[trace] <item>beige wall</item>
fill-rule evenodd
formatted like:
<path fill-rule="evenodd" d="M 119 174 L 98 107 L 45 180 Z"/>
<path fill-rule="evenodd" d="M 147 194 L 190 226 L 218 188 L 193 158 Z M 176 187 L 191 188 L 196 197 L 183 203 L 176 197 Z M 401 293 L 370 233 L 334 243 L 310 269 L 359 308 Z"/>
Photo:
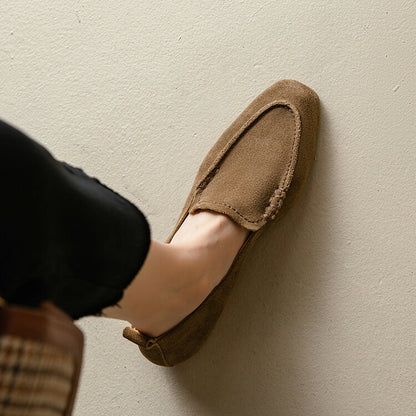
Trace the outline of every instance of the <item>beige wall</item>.
<path fill-rule="evenodd" d="M 149 218 L 155 239 L 166 238 L 179 212 L 200 161 L 219 135 L 257 94 L 280 78 L 295 78 L 316 89 L 322 100 L 322 122 L 316 161 L 308 186 L 296 207 L 259 242 L 247 262 L 238 285 L 215 332 L 201 352 L 190 361 L 174 369 L 157 368 L 140 356 L 134 345 L 121 338 L 122 322 L 88 318 L 79 322 L 87 337 L 84 371 L 75 416 L 150 415 L 191 416 L 286 416 L 383 415 L 412 416 L 416 414 L 416 248 L 415 115 L 416 77 L 416 4 L 412 1 L 246 0 L 236 1 L 43 1 L 13 0 L 0 3 L 0 117 L 16 125 L 47 146 L 57 157 L 82 167 L 139 205 Z"/>

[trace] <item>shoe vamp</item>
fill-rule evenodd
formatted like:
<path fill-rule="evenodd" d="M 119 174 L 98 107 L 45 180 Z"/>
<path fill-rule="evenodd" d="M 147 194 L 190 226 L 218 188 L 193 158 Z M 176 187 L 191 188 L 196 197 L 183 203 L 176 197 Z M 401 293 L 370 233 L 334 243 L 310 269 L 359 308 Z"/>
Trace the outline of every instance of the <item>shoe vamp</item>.
<path fill-rule="evenodd" d="M 255 121 L 240 137 L 226 154 L 220 163 L 215 175 L 200 196 L 199 203 L 228 206 L 238 213 L 242 217 L 249 221 L 256 222 L 261 220 L 276 189 L 287 187 L 289 179 L 289 169 L 296 155 L 295 118 L 289 107 L 279 106 L 270 109 Z"/>

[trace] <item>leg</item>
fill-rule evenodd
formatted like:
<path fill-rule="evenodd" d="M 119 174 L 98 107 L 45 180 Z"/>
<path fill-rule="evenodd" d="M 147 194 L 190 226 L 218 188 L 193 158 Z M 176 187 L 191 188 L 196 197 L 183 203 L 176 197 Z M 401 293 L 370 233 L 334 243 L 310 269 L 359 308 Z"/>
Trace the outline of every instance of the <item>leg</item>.
<path fill-rule="evenodd" d="M 104 307 L 117 303 L 125 291 L 119 307 L 108 308 L 106 315 L 128 320 L 145 332 L 158 334 L 173 326 L 199 305 L 225 274 L 247 233 L 225 216 L 209 212 L 201 212 L 186 219 L 170 244 L 152 242 L 148 256 L 146 254 L 149 241 L 148 228 L 144 218 L 133 205 L 80 170 L 55 160 L 46 149 L 6 123 L 0 122 L 0 147 L 2 158 L 0 169 L 3 179 L 3 199 L 0 207 L 1 243 L 0 260 L 1 265 L 0 294 L 10 303 L 37 306 L 41 301 L 50 300 L 74 318 L 97 313 Z M 146 256 L 146 263 L 140 267 Z"/>
<path fill-rule="evenodd" d="M 0 208 L 0 294 L 8 303 L 37 307 L 44 300 L 50 300 L 74 319 L 98 313 L 105 307 L 115 304 L 121 299 L 124 289 L 133 279 L 142 265 L 150 244 L 150 231 L 146 220 L 141 212 L 130 202 L 78 169 L 58 161 L 42 146 L 9 125 L 0 121 L 0 175 L 2 179 L 2 190 Z"/>

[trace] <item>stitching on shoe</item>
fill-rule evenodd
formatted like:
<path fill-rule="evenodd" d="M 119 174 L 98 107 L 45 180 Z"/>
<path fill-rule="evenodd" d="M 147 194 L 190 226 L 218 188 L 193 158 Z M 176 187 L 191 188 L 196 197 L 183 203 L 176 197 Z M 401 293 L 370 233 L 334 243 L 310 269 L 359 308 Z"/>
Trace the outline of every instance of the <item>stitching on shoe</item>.
<path fill-rule="evenodd" d="M 163 361 L 166 366 L 170 366 L 161 347 L 158 342 L 157 338 L 148 337 L 147 335 L 143 334 L 136 328 L 132 326 L 131 328 L 129 327 L 125 328 L 125 330 L 130 330 L 123 333 L 124 336 L 132 342 L 136 344 L 141 347 L 145 348 L 146 350 L 150 350 L 155 347 L 157 348 Z M 131 330 L 135 332 L 131 333 Z"/>
<path fill-rule="evenodd" d="M 290 111 L 294 119 L 295 126 L 290 160 L 289 160 L 285 176 L 283 182 L 284 186 L 281 195 L 277 196 L 276 193 L 280 190 L 277 188 L 272 196 L 269 201 L 269 204 L 266 208 L 262 218 L 266 219 L 269 218 L 274 219 L 275 216 L 280 208 L 283 201 L 286 196 L 286 192 L 292 179 L 295 166 L 291 169 L 294 157 L 296 152 L 296 156 L 297 156 L 299 145 L 299 140 L 296 140 L 300 133 L 301 127 L 301 120 L 298 112 L 295 113 L 293 108 L 288 105 L 287 107 Z M 292 174 L 289 178 L 289 172 L 292 170 Z M 275 207 L 273 208 L 275 198 L 276 198 Z"/>
<path fill-rule="evenodd" d="M 277 212 L 280 208 L 284 199 L 285 199 L 286 195 L 286 190 L 282 188 L 277 188 L 272 195 L 269 200 L 269 205 L 267 206 L 263 215 L 263 219 L 266 220 L 269 218 L 274 219 Z"/>
<path fill-rule="evenodd" d="M 149 350 L 155 347 L 157 347 L 158 350 L 163 361 L 165 365 L 166 366 L 170 366 L 170 365 L 166 359 L 163 350 L 157 341 L 158 340 L 150 339 L 147 342 L 146 349 Z"/>
<path fill-rule="evenodd" d="M 296 139 L 301 129 L 301 122 L 299 114 L 288 101 L 274 101 L 263 107 L 248 120 L 243 125 L 227 144 L 224 148 L 222 155 L 213 162 L 212 166 L 209 170 L 209 172 L 196 188 L 200 194 L 203 192 L 220 168 L 220 162 L 233 147 L 246 130 L 250 127 L 252 123 L 268 110 L 274 107 L 286 107 L 290 112 L 294 120 L 295 127 L 293 130 L 293 140 L 290 158 L 286 170 L 283 181 L 283 187 L 276 188 L 269 200 L 269 204 L 265 209 L 264 213 L 261 219 L 257 220 L 250 220 L 229 204 L 221 202 L 216 202 L 200 200 L 198 203 L 209 202 L 210 204 L 224 206 L 229 208 L 246 221 L 252 224 L 256 224 L 270 219 L 274 219 L 286 196 L 286 192 L 293 176 L 294 166 L 292 167 L 294 157 L 299 147 L 299 140 Z M 292 171 L 292 175 L 288 174 Z"/>
<path fill-rule="evenodd" d="M 246 221 L 254 224 L 260 222 L 264 220 L 263 218 L 259 220 L 255 221 L 253 221 L 247 218 L 232 206 L 226 203 L 222 202 L 214 202 L 206 200 L 202 200 L 197 203 L 199 204 L 204 204 L 202 203 L 207 202 L 211 205 L 224 206 L 230 209 Z"/>
<path fill-rule="evenodd" d="M 202 200 L 197 203 L 202 205 L 205 201 L 212 205 L 224 206 L 234 211 L 238 215 L 246 221 L 255 224 L 263 221 L 269 217 L 270 212 L 267 212 L 269 208 L 273 209 L 272 204 L 276 208 L 279 202 L 283 202 L 286 196 L 286 190 L 279 187 L 274 192 L 272 196 L 269 200 L 269 204 L 266 208 L 262 218 L 260 220 L 254 221 L 249 219 L 242 214 L 232 206 L 226 203 L 222 202 L 214 202 L 206 200 Z M 276 204 L 273 204 L 273 199 L 276 199 Z"/>

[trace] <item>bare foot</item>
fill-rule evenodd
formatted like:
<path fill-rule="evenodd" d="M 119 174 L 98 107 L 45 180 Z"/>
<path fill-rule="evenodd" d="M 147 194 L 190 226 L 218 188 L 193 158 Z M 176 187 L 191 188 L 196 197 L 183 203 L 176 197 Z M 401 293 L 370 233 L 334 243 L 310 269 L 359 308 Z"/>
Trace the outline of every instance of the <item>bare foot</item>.
<path fill-rule="evenodd" d="M 235 257 L 250 232 L 239 226 L 227 216 L 208 211 L 200 211 L 187 217 L 173 238 L 170 244 L 165 244 L 152 241 L 145 263 L 133 281 L 125 291 L 123 297 L 117 306 L 106 308 L 103 312 L 105 316 L 128 320 L 135 328 L 151 336 L 157 336 L 172 328 L 197 308 L 221 281 L 231 266 Z"/>
<path fill-rule="evenodd" d="M 225 215 L 209 211 L 200 211 L 195 214 L 188 215 L 179 229 L 175 234 L 170 244 L 179 247 L 189 250 L 195 253 L 195 257 L 199 259 L 200 265 L 211 291 L 222 279 L 226 274 L 230 267 L 235 257 L 248 235 L 249 231 L 241 227 Z"/>

